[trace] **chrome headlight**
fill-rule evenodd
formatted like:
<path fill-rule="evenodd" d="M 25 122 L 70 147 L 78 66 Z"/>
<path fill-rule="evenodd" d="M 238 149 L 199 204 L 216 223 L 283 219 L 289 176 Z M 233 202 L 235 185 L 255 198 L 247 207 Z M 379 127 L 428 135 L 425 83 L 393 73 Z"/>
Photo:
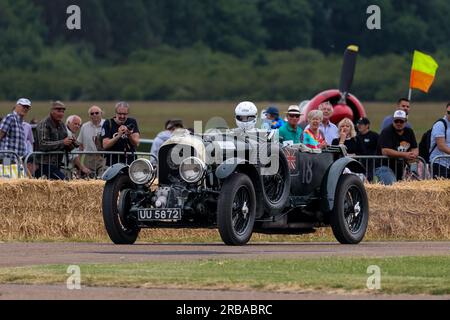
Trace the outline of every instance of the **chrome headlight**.
<path fill-rule="evenodd" d="M 199 181 L 203 178 L 206 171 L 206 165 L 203 161 L 196 157 L 190 157 L 183 160 L 179 168 L 179 172 L 182 179 L 189 183 L 195 183 Z"/>
<path fill-rule="evenodd" d="M 155 171 L 153 166 L 149 160 L 147 159 L 137 159 L 130 165 L 129 170 L 129 176 L 130 178 L 135 184 L 140 185 L 144 185 L 152 181 L 155 175 Z"/>

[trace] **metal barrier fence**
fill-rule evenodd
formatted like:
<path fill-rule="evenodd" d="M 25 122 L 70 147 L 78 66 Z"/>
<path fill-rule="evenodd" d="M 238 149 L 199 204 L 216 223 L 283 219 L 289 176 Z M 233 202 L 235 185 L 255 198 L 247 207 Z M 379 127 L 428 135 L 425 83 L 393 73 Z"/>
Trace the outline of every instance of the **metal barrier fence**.
<path fill-rule="evenodd" d="M 12 151 L 0 151 L 0 178 L 8 178 L 6 179 L 15 178 L 24 178 L 26 175 L 26 170 L 21 158 L 18 154 Z"/>
<path fill-rule="evenodd" d="M 423 180 L 430 179 L 431 175 L 429 173 L 428 165 L 422 157 L 418 157 L 416 162 L 409 163 L 403 159 L 391 158 L 384 156 L 352 156 L 352 158 L 358 161 L 367 169 L 365 174 L 369 182 L 381 182 L 392 181 L 389 172 L 390 169 L 396 180 Z"/>
<path fill-rule="evenodd" d="M 0 178 L 19 178 L 30 177 L 57 179 L 76 179 L 80 178 L 99 179 L 107 168 L 113 164 L 119 162 L 129 164 L 137 158 L 146 158 L 151 160 L 153 156 L 148 152 L 140 152 L 123 154 L 125 152 L 109 152 L 105 151 L 101 152 L 75 151 L 69 153 L 65 152 L 35 152 L 27 156 L 24 161 L 15 152 L 9 151 L 0 151 Z M 410 164 L 406 161 L 402 159 L 396 159 L 385 156 L 352 156 L 352 158 L 360 162 L 366 169 L 366 176 L 370 182 L 379 182 L 383 175 L 383 171 L 379 167 L 390 168 L 397 180 L 421 180 L 430 179 L 437 176 L 445 178 L 450 178 L 450 168 L 438 165 L 438 161 L 442 159 L 448 159 L 450 163 L 450 155 L 436 157 L 429 166 L 424 159 L 419 157 L 415 163 Z M 76 167 L 74 162 L 79 160 L 84 167 L 87 167 L 88 172 L 80 172 Z"/>
<path fill-rule="evenodd" d="M 122 163 L 129 164 L 138 158 L 143 158 L 152 159 L 150 153 L 144 152 L 127 153 L 121 152 L 100 152 L 75 151 L 71 152 L 34 152 L 25 158 L 25 162 L 27 165 L 27 175 L 30 177 L 52 179 L 50 180 L 67 179 L 69 180 L 82 178 L 91 179 L 100 179 L 107 168 L 116 163 Z M 81 164 L 89 170 L 85 172 L 81 172 L 76 164 Z"/>
<path fill-rule="evenodd" d="M 441 155 L 443 156 L 438 156 L 432 160 L 430 165 L 431 177 L 436 178 L 445 178 L 450 179 L 450 155 Z M 441 160 L 444 159 L 446 163 L 443 163 L 439 160 Z"/>
<path fill-rule="evenodd" d="M 133 161 L 135 157 L 140 157 L 151 158 L 150 151 L 152 145 L 154 141 L 153 139 L 140 139 L 140 145 L 137 152 L 133 153 L 128 153 L 126 158 L 123 152 L 76 152 L 74 151 L 69 153 L 63 152 L 34 152 L 25 157 L 23 161 L 19 155 L 12 151 L 0 151 L 0 178 L 23 178 L 42 177 L 58 179 L 63 177 L 67 179 L 87 178 L 94 179 L 99 179 L 111 163 L 122 162 L 128 164 Z M 74 160 L 79 157 L 80 162 L 89 169 L 89 173 L 85 173 L 77 171 L 74 165 Z"/>

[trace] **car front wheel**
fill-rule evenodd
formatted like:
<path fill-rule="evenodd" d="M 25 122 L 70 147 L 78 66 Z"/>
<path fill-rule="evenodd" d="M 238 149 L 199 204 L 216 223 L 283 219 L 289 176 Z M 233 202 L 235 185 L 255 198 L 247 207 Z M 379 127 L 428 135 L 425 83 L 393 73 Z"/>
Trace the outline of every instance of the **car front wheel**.
<path fill-rule="evenodd" d="M 217 208 L 217 221 L 219 232 L 223 241 L 226 245 L 239 246 L 247 244 L 252 236 L 256 213 L 256 197 L 254 187 L 252 181 L 247 175 L 239 173 L 235 173 L 224 182 L 219 198 Z"/>
<path fill-rule="evenodd" d="M 103 201 L 102 205 L 104 224 L 109 237 L 115 244 L 126 245 L 134 244 L 135 243 L 140 231 L 129 218 L 127 215 L 130 207 L 130 188 L 132 188 L 132 183 L 130 179 L 127 175 L 119 175 L 114 180 L 106 182 L 103 194 Z"/>
<path fill-rule="evenodd" d="M 342 244 L 357 244 L 361 242 L 365 236 L 368 225 L 369 213 L 369 207 L 367 194 L 363 183 L 356 175 L 350 174 L 344 174 L 340 179 L 336 191 L 334 207 L 331 216 L 331 226 L 336 239 Z"/>

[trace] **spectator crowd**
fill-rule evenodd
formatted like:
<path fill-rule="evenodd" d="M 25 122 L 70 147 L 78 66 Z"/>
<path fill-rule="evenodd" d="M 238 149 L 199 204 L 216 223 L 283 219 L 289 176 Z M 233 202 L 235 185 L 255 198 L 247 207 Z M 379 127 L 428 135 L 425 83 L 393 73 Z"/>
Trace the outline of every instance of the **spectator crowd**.
<path fill-rule="evenodd" d="M 130 107 L 128 103 L 122 102 L 117 103 L 114 117 L 107 120 L 103 119 L 103 110 L 97 106 L 92 106 L 88 111 L 89 121 L 83 124 L 80 115 L 69 115 L 64 122 L 66 108 L 65 104 L 59 100 L 51 103 L 49 114 L 46 118 L 35 124 L 34 134 L 30 123 L 25 122 L 26 117 L 32 106 L 31 100 L 22 98 L 17 101 L 13 111 L 0 121 L 0 148 L 2 164 L 19 162 L 19 159 L 26 160 L 27 172 L 29 177 L 42 178 L 53 180 L 60 180 L 76 178 L 100 177 L 107 167 L 119 162 L 126 162 L 130 164 L 135 158 L 135 153 L 140 141 L 140 133 L 137 121 L 129 116 Z M 117 155 L 105 155 L 115 151 Z"/>
<path fill-rule="evenodd" d="M 302 144 L 312 151 L 319 151 L 331 145 L 345 147 L 349 155 L 367 157 L 366 161 L 361 159 L 367 170 L 367 177 L 369 181 L 375 180 L 388 185 L 404 178 L 406 169 L 408 174 L 416 176 L 425 169 L 419 160 L 420 156 L 433 165 L 433 177 L 450 178 L 450 103 L 447 104 L 444 117 L 438 120 L 424 136 L 419 145 L 412 126 L 408 120 L 411 105 L 408 99 L 403 98 L 398 101 L 396 112 L 383 119 L 380 134 L 371 130 L 371 121 L 365 117 L 357 120 L 355 125 L 353 119 L 345 118 L 336 125 L 331 122 L 334 110 L 330 102 L 322 103 L 319 108 L 304 115 L 298 105 L 291 105 L 283 115 L 276 106 L 270 106 L 265 110 L 261 128 L 267 130 L 278 130 L 281 144 L 286 145 Z M 130 105 L 125 102 L 118 102 L 115 107 L 115 116 L 110 119 L 104 119 L 103 110 L 98 106 L 89 107 L 88 113 L 89 121 L 83 124 L 80 115 L 69 115 L 65 121 L 66 105 L 60 101 L 52 101 L 48 116 L 36 124 L 34 134 L 30 123 L 25 121 L 32 106 L 30 99 L 20 98 L 11 112 L 0 121 L 0 151 L 16 154 L 18 158 L 25 160 L 29 177 L 55 179 L 99 177 L 105 172 L 106 168 L 120 162 L 129 164 L 136 158 L 135 153 L 140 141 L 140 132 L 137 120 L 130 117 Z M 153 162 L 157 161 L 158 151 L 162 144 L 170 138 L 175 130 L 184 127 L 181 119 L 172 119 L 165 123 L 164 130 L 155 139 L 150 152 Z M 0 160 L 11 159 L 11 154 L 2 154 Z M 306 123 L 301 122 L 302 115 L 306 118 Z M 117 153 L 106 155 L 101 153 Z"/>
<path fill-rule="evenodd" d="M 323 149 L 331 145 L 344 146 L 350 156 L 360 156 L 360 160 L 366 167 L 368 181 L 376 180 L 384 184 L 389 185 L 404 178 L 406 173 L 413 178 L 419 179 L 427 169 L 420 157 L 428 163 L 433 163 L 433 178 L 450 178 L 450 103 L 447 104 L 444 117 L 438 120 L 418 144 L 412 125 L 408 120 L 411 106 L 409 99 L 403 98 L 398 101 L 397 108 L 393 115 L 389 115 L 383 120 L 379 134 L 371 130 L 371 121 L 366 117 L 356 120 L 356 127 L 351 119 L 345 118 L 339 122 L 337 126 L 330 121 L 333 116 L 333 106 L 328 102 L 321 104 L 317 110 L 310 111 L 307 115 L 303 115 L 301 109 L 297 106 L 289 107 L 284 122 L 280 117 L 280 110 L 274 106 L 269 107 L 265 112 L 267 120 L 263 120 L 262 129 L 279 130 L 280 141 L 285 145 L 301 143 L 311 149 Z M 302 129 L 300 120 L 301 116 L 306 116 L 307 122 L 306 126 Z"/>

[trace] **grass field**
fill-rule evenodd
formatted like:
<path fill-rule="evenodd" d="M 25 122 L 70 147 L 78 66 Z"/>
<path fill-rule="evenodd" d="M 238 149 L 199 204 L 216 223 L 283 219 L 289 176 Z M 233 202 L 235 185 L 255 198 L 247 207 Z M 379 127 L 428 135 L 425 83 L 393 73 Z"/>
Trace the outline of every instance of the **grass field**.
<path fill-rule="evenodd" d="M 203 121 L 204 124 L 213 117 L 220 117 L 226 120 L 230 126 L 235 126 L 233 118 L 236 102 L 131 102 L 131 112 L 130 116 L 137 118 L 143 138 L 152 139 L 163 129 L 164 124 L 167 119 L 176 117 L 184 120 L 187 127 L 193 127 L 194 121 Z M 412 103 L 410 120 L 415 130 L 417 137 L 421 137 L 424 132 L 429 129 L 436 119 L 443 117 L 446 103 Z M 114 102 L 66 102 L 68 108 L 66 112 L 67 116 L 74 114 L 80 115 L 84 121 L 88 121 L 87 111 L 90 106 L 95 104 L 103 108 L 105 112 L 105 117 L 112 117 L 114 114 Z M 384 117 L 394 112 L 395 108 L 395 104 L 385 103 L 365 103 L 366 108 L 368 115 L 372 122 L 372 126 L 375 131 L 379 131 L 380 124 Z M 50 102 L 33 102 L 33 108 L 26 120 L 30 120 L 34 117 L 39 120 L 45 117 L 49 113 Z M 14 105 L 14 102 L 0 102 L 0 116 L 5 115 L 9 112 Z M 291 103 L 285 102 L 275 103 L 282 111 L 287 109 Z M 256 105 L 261 110 L 270 104 L 266 102 L 260 102 Z"/>
<path fill-rule="evenodd" d="M 198 289 L 276 291 L 285 292 L 318 291 L 348 293 L 357 293 L 370 292 L 380 294 L 420 294 L 439 295 L 450 294 L 450 273 L 448 269 L 450 257 L 408 257 L 374 258 L 322 258 L 255 260 L 207 260 L 180 262 L 157 262 L 133 264 L 101 264 L 81 265 L 81 285 L 86 286 L 144 288 L 175 288 Z M 68 277 L 66 265 L 0 268 L 0 284 L 65 284 Z M 381 273 L 381 290 L 371 291 L 367 289 L 368 278 L 373 274 L 368 271 L 368 266 L 379 266 Z"/>

